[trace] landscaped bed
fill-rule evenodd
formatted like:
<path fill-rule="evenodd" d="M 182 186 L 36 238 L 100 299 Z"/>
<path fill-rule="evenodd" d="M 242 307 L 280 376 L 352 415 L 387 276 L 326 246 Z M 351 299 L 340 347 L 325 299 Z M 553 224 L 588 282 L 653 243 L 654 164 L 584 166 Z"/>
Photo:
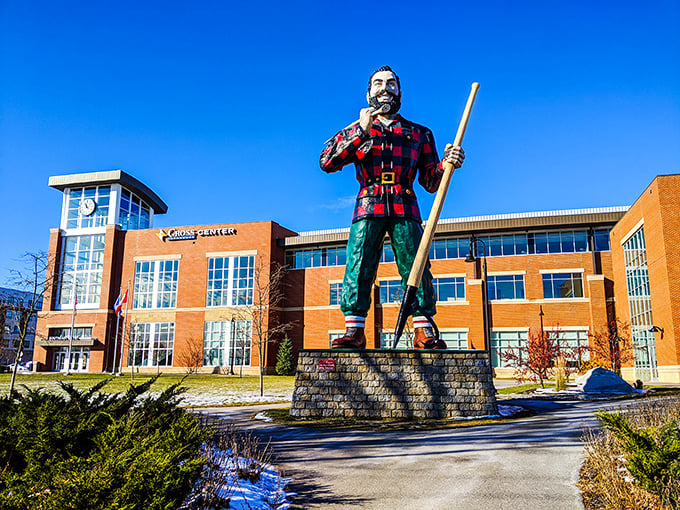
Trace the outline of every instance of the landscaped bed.
<path fill-rule="evenodd" d="M 616 412 L 599 412 L 598 416 L 604 425 L 601 431 L 589 431 L 584 438 L 585 448 L 585 459 L 581 470 L 578 486 L 582 492 L 586 510 L 614 509 L 643 510 L 671 509 L 680 507 L 680 397 L 676 394 L 648 401 L 640 401 L 624 405 Z"/>
<path fill-rule="evenodd" d="M 0 399 L 0 508 L 11 510 L 29 509 L 52 510 L 106 510 L 113 508 L 144 510 L 151 508 L 180 508 L 184 510 L 225 509 L 285 509 L 289 507 L 285 490 L 286 482 L 270 463 L 267 448 L 260 448 L 256 438 L 214 425 L 176 405 L 183 391 L 178 382 L 151 394 L 152 379 L 142 384 L 131 385 L 122 393 L 101 393 L 105 380 L 83 391 L 69 384 L 61 384 L 60 392 L 26 389 Z"/>

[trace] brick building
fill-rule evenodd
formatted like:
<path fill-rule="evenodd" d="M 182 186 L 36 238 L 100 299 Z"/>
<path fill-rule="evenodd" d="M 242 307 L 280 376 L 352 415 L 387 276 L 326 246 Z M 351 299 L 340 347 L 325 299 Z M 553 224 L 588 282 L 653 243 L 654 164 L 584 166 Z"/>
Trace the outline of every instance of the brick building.
<path fill-rule="evenodd" d="M 20 318 L 22 314 L 30 314 L 26 330 L 20 364 L 32 360 L 37 322 L 37 318 L 34 312 L 42 308 L 42 299 L 38 296 L 34 296 L 32 292 L 9 288 L 0 288 L 0 365 L 9 366 L 15 362 L 18 347 L 21 336 L 20 329 L 21 325 Z"/>
<path fill-rule="evenodd" d="M 54 259 L 53 270 L 61 274 L 60 283 L 45 295 L 44 314 L 37 327 L 44 339 L 37 342 L 35 357 L 45 370 L 62 370 L 70 341 L 72 369 L 95 372 L 113 369 L 114 355 L 123 346 L 122 364 L 144 370 L 179 370 L 201 357 L 203 371 L 223 371 L 235 365 L 254 373 L 260 361 L 252 344 L 252 323 L 244 312 L 257 303 L 254 281 L 258 267 L 276 263 L 288 265 L 285 305 L 269 310 L 268 320 L 294 322 L 289 335 L 297 348 L 324 348 L 345 329 L 338 303 L 344 270 L 345 250 L 349 229 L 296 233 L 270 221 L 249 223 L 153 229 L 153 217 L 168 210 L 161 199 L 131 175 L 118 171 L 51 177 L 50 185 L 64 193 L 60 228 L 52 230 L 49 251 Z M 589 334 L 617 316 L 633 324 L 637 363 L 625 371 L 626 377 L 680 381 L 680 361 L 674 326 L 678 318 L 677 252 L 680 221 L 677 214 L 680 175 L 659 176 L 632 207 L 513 214 L 441 220 L 430 254 L 438 301 L 437 323 L 448 346 L 454 349 L 484 349 L 489 343 L 498 375 L 511 373 L 498 353 L 525 343 L 531 328 L 559 331 L 560 341 L 573 346 L 586 346 Z M 366 330 L 369 349 L 390 344 L 399 309 L 400 282 L 389 243 L 386 239 Z M 648 270 L 649 314 L 639 318 L 636 289 L 631 290 L 630 239 L 639 239 L 642 229 L 647 240 L 649 259 L 636 258 L 637 270 Z M 112 308 L 118 296 L 129 287 L 126 319 L 120 323 Z M 275 345 L 265 352 L 265 366 L 275 365 Z M 73 320 L 73 301 L 77 295 L 77 314 Z M 408 346 L 409 339 L 403 336 L 401 346 Z"/>

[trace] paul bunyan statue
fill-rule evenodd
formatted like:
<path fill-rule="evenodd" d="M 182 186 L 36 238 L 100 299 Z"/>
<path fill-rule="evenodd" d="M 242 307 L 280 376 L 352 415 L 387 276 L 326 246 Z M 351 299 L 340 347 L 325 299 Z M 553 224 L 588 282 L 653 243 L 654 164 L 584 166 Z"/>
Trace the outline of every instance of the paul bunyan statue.
<path fill-rule="evenodd" d="M 413 186 L 417 176 L 420 185 L 432 194 L 436 192 L 442 179 L 444 162 L 460 169 L 464 159 L 464 152 L 460 146 L 446 145 L 444 159 L 439 161 L 432 132 L 428 128 L 404 119 L 399 113 L 402 95 L 399 78 L 389 66 L 383 66 L 373 73 L 369 79 L 367 97 L 369 107 L 360 110 L 359 120 L 345 128 L 328 140 L 320 156 L 320 166 L 327 174 L 338 171 L 353 162 L 360 188 L 356 201 L 347 249 L 347 258 L 340 305 L 345 318 L 346 334 L 332 342 L 332 348 L 347 348 L 362 349 L 366 347 L 365 320 L 370 307 L 371 293 L 382 252 L 383 239 L 388 233 L 404 289 L 423 234 L 422 221 Z M 428 262 L 425 268 L 416 296 L 413 317 L 414 349 L 444 349 L 447 345 L 436 336 L 427 318 L 436 315 L 435 296 Z"/>

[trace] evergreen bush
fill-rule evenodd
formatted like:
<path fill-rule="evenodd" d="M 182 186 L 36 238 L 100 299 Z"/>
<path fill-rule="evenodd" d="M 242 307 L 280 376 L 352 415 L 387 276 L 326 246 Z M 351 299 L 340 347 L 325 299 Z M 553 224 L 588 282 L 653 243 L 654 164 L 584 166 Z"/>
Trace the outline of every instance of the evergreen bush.
<path fill-rule="evenodd" d="M 296 362 L 293 350 L 293 346 L 290 338 L 286 335 L 279 346 L 277 353 L 277 362 L 275 368 L 278 375 L 290 375 L 296 370 Z"/>
<path fill-rule="evenodd" d="M 596 414 L 605 428 L 614 434 L 626 456 L 626 466 L 629 472 L 645 490 L 657 495 L 665 502 L 674 508 L 678 508 L 680 504 L 680 421 L 676 418 L 668 418 L 660 425 L 635 429 L 620 412 L 615 413 L 600 411 Z"/>
<path fill-rule="evenodd" d="M 80 510 L 118 509 L 123 510 L 173 509 L 178 507 L 190 491 L 203 466 L 199 448 L 207 433 L 190 414 L 177 406 L 177 398 L 184 390 L 177 383 L 154 397 L 148 393 L 153 380 L 131 387 L 123 394 L 104 394 L 99 392 L 105 381 L 86 391 L 77 390 L 70 384 L 60 384 L 67 396 L 27 389 L 23 394 L 15 392 L 12 398 L 0 398 L 0 509 Z"/>

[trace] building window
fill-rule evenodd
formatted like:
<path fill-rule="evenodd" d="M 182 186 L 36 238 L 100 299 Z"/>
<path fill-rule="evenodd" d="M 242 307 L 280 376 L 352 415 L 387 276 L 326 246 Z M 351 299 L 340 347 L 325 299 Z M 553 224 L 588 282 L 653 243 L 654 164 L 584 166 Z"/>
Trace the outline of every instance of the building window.
<path fill-rule="evenodd" d="M 587 330 L 560 330 L 557 340 L 559 346 L 570 353 L 566 360 L 569 367 L 580 367 L 582 362 L 590 359 L 588 336 Z"/>
<path fill-rule="evenodd" d="M 498 300 L 521 299 L 525 299 L 524 284 L 524 275 L 501 275 L 497 276 L 489 276 L 488 281 L 488 294 L 490 300 Z"/>
<path fill-rule="evenodd" d="M 610 230 L 595 230 L 593 234 L 594 242 L 594 251 L 598 252 L 603 251 L 610 251 Z"/>
<path fill-rule="evenodd" d="M 563 253 L 584 252 L 588 251 L 588 236 L 586 231 L 557 231 L 553 232 L 528 233 L 527 237 L 529 253 L 536 254 Z"/>
<path fill-rule="evenodd" d="M 319 248 L 314 249 L 290 251 L 286 253 L 286 264 L 289 268 L 294 269 L 317 267 L 340 266 L 346 264 L 346 246 L 337 247 Z"/>
<path fill-rule="evenodd" d="M 381 256 L 380 263 L 386 263 L 395 262 L 395 257 L 391 244 L 387 243 L 384 243 Z"/>
<path fill-rule="evenodd" d="M 543 294 L 545 299 L 574 298 L 584 298 L 583 281 L 582 273 L 551 273 L 542 275 L 543 283 Z"/>
<path fill-rule="evenodd" d="M 123 230 L 145 229 L 150 227 L 150 207 L 139 197 L 122 187 L 120 202 L 120 223 Z"/>
<path fill-rule="evenodd" d="M 401 284 L 401 280 L 392 280 L 388 281 L 380 281 L 379 286 L 380 304 L 401 303 L 403 292 Z"/>
<path fill-rule="evenodd" d="M 254 271 L 254 256 L 235 256 L 233 257 L 213 258 L 209 259 L 208 264 L 207 306 L 228 306 L 253 305 Z"/>
<path fill-rule="evenodd" d="M 346 334 L 343 332 L 341 333 L 329 333 L 329 347 L 331 347 L 333 341 L 344 336 Z"/>
<path fill-rule="evenodd" d="M 252 331 L 252 321 L 241 320 L 237 321 L 205 321 L 203 361 L 203 366 L 249 366 L 251 361 Z"/>
<path fill-rule="evenodd" d="M 440 332 L 440 336 L 442 340 L 446 343 L 447 349 L 460 350 L 464 350 L 468 349 L 468 332 Z"/>
<path fill-rule="evenodd" d="M 98 187 L 74 188 L 69 189 L 67 195 L 67 214 L 66 229 L 97 227 L 105 226 L 108 222 L 110 195 L 110 186 L 100 186 Z M 89 198 L 95 202 L 96 206 L 95 210 L 88 216 L 81 214 L 80 209 L 81 203 Z"/>
<path fill-rule="evenodd" d="M 406 329 L 402 334 L 396 347 L 398 349 L 413 349 L 413 336 L 411 330 Z M 391 349 L 394 341 L 394 332 L 387 332 L 383 331 L 380 335 L 380 348 L 385 349 Z"/>
<path fill-rule="evenodd" d="M 505 235 L 487 236 L 480 236 L 479 239 L 485 244 L 487 251 L 487 256 L 502 256 L 525 255 L 529 253 L 528 238 L 528 234 L 503 234 Z"/>
<path fill-rule="evenodd" d="M 534 254 L 589 252 L 588 231 L 567 231 L 539 232 L 478 236 L 486 248 L 486 256 L 509 256 Z M 292 269 L 346 265 L 346 246 L 328 248 L 320 248 L 290 251 L 286 252 L 286 265 Z M 455 238 L 438 238 L 433 240 L 429 253 L 430 260 L 460 259 L 468 257 L 470 237 L 457 237 Z M 594 251 L 609 251 L 609 229 L 601 229 L 593 231 Z M 395 256 L 390 243 L 384 243 L 379 263 L 390 263 L 395 261 Z"/>
<path fill-rule="evenodd" d="M 430 249 L 429 256 L 430 260 L 455 259 L 468 257 L 470 238 L 449 238 L 447 239 L 435 239 L 432 244 Z"/>
<path fill-rule="evenodd" d="M 528 342 L 528 331 L 507 331 L 501 332 L 491 331 L 491 354 L 493 367 L 508 367 L 512 365 L 503 359 L 502 353 L 509 352 L 514 352 L 519 358 L 522 354 L 520 347 L 526 346 Z"/>
<path fill-rule="evenodd" d="M 465 288 L 464 277 L 453 277 L 451 278 L 433 278 L 433 284 L 435 292 L 436 302 L 465 301 Z"/>
<path fill-rule="evenodd" d="M 136 263 L 134 290 L 133 309 L 176 308 L 176 303 L 179 260 L 159 260 L 157 261 L 141 261 Z"/>
<path fill-rule="evenodd" d="M 342 292 L 343 284 L 341 283 L 330 283 L 330 305 L 333 306 L 339 305 Z"/>
<path fill-rule="evenodd" d="M 459 350 L 464 349 L 468 349 L 468 345 L 467 332 L 440 332 L 440 337 L 446 344 L 448 349 Z M 396 349 L 409 349 L 413 347 L 413 340 L 411 331 L 405 329 L 397 345 Z M 380 338 L 380 345 L 382 349 L 391 349 L 394 341 L 394 332 L 388 332 L 382 331 Z"/>
<path fill-rule="evenodd" d="M 173 358 L 174 336 L 175 323 L 133 323 L 131 326 L 131 345 L 129 353 L 129 362 L 131 366 L 143 367 L 146 366 L 172 366 Z"/>
<path fill-rule="evenodd" d="M 62 246 L 61 278 L 59 294 L 59 305 L 73 305 L 75 295 L 79 304 L 99 304 L 100 300 L 104 252 L 104 235 L 90 235 L 88 236 L 69 236 L 64 238 Z"/>
<path fill-rule="evenodd" d="M 654 325 L 652 314 L 652 307 L 644 230 L 641 226 L 623 245 L 629 310 L 631 319 L 631 334 L 634 346 L 635 358 L 635 376 L 643 380 L 649 380 L 658 377 L 656 350 L 654 333 L 651 331 Z"/>
<path fill-rule="evenodd" d="M 60 328 L 49 328 L 49 340 L 58 340 L 60 339 L 67 340 L 71 337 L 71 327 L 62 327 Z M 72 331 L 73 331 L 73 339 L 92 339 L 92 327 L 74 327 Z"/>

